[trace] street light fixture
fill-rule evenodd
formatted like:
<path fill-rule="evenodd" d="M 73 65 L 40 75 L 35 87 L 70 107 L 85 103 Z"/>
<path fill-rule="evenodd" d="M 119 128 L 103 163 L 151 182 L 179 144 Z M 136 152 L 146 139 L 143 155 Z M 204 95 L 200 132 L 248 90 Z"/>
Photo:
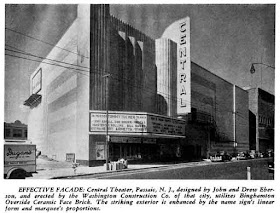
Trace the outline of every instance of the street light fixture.
<path fill-rule="evenodd" d="M 272 66 L 267 64 L 261 63 L 252 63 L 251 65 L 250 72 L 251 74 L 255 73 L 256 70 L 255 69 L 254 65 L 261 65 L 274 69 L 276 68 Z M 262 85 L 262 69 L 261 71 L 261 87 Z"/>
<path fill-rule="evenodd" d="M 251 73 L 254 73 L 255 72 L 255 68 L 254 65 L 263 65 L 269 67 L 273 69 L 275 69 L 275 67 L 262 63 L 252 63 L 250 70 Z"/>

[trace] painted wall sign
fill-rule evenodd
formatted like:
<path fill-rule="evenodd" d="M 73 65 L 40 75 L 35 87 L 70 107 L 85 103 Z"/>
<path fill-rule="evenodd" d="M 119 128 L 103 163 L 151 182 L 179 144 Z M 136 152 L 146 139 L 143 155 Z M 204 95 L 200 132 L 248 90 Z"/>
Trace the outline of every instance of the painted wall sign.
<path fill-rule="evenodd" d="M 176 136 L 185 136 L 185 122 L 182 120 L 172 118 L 153 114 L 145 113 L 142 114 L 134 112 L 109 112 L 108 127 L 109 134 L 116 133 L 134 133 L 140 135 L 144 133 L 169 135 Z M 104 134 L 106 131 L 106 112 L 102 111 L 90 111 L 90 132 L 94 132 Z"/>
<path fill-rule="evenodd" d="M 34 161 L 35 163 L 35 154 L 36 156 L 35 149 L 35 145 L 30 145 L 18 144 L 20 145 L 15 144 L 11 145 L 12 144 L 5 144 L 4 149 L 4 153 L 5 163 L 19 162 L 23 162 Z"/>

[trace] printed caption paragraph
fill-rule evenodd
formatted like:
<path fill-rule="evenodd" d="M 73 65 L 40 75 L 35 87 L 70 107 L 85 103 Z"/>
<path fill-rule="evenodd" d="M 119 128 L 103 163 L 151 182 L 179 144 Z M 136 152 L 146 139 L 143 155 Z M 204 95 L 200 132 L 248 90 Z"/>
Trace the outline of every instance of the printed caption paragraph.
<path fill-rule="evenodd" d="M 223 205 L 273 205 L 275 202 L 275 189 L 267 187 L 247 187 L 241 186 L 233 188 L 227 188 L 219 186 L 205 187 L 186 187 L 182 186 L 178 187 L 171 186 L 157 187 L 148 187 L 146 188 L 134 186 L 136 187 L 49 187 L 18 187 L 17 191 L 13 193 L 5 194 L 5 212 L 26 212 L 30 211 L 35 212 L 80 212 L 101 211 L 108 206 L 126 206 L 157 205 L 163 206 L 194 205 L 206 206 Z"/>

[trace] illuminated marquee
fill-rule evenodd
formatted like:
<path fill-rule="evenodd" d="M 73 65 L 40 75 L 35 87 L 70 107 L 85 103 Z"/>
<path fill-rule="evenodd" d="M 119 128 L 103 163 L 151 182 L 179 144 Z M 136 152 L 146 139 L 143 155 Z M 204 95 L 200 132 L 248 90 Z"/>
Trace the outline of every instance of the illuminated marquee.
<path fill-rule="evenodd" d="M 128 112 L 111 112 L 110 110 L 108 117 L 108 130 L 111 135 L 118 134 L 125 134 L 138 136 L 149 135 L 168 135 L 180 137 L 185 137 L 185 121 L 179 119 L 175 119 L 170 117 L 153 114 L 146 113 Z M 90 111 L 90 132 L 96 134 L 105 134 L 107 126 L 106 117 L 106 113 L 103 111 Z"/>
<path fill-rule="evenodd" d="M 191 110 L 190 101 L 191 103 L 190 94 L 191 89 L 190 84 L 190 22 L 189 18 L 184 18 L 186 19 L 183 19 L 178 22 L 179 34 L 179 39 L 177 45 L 178 53 L 177 55 L 178 59 L 177 70 L 178 68 L 177 77 L 177 96 L 178 100 L 177 107 L 177 114 L 181 114 L 181 115 L 189 113 Z"/>

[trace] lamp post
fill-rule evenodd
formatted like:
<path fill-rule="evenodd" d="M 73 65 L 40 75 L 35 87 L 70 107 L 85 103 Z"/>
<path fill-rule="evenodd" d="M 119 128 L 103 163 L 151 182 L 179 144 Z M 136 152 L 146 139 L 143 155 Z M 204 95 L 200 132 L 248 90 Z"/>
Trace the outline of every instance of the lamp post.
<path fill-rule="evenodd" d="M 109 90 L 108 86 L 109 84 L 108 79 L 109 81 L 110 74 L 107 74 L 102 77 L 105 78 L 105 97 L 106 113 L 106 137 L 105 148 L 106 164 L 106 170 L 109 170 L 108 164 L 109 152 L 109 141 L 108 126 L 109 122 L 108 107 L 109 106 L 108 102 Z"/>
<path fill-rule="evenodd" d="M 250 71 L 252 74 L 255 73 L 256 70 L 255 69 L 254 65 L 261 65 L 274 69 L 276 68 L 270 65 L 259 62 L 256 63 L 252 63 L 251 66 Z M 261 71 L 261 87 L 262 85 L 262 69 Z"/>
<path fill-rule="evenodd" d="M 255 70 L 254 65 L 263 65 L 270 68 L 275 69 L 275 67 L 262 63 L 252 63 L 251 66 L 250 70 L 252 74 L 253 72 L 254 74 Z"/>
<path fill-rule="evenodd" d="M 259 151 L 259 114 L 257 109 L 256 116 L 256 151 Z M 256 70 L 255 69 L 254 65 L 260 65 L 268 67 L 269 68 L 274 69 L 276 68 L 272 66 L 264 63 L 258 62 L 256 63 L 252 63 L 251 66 L 250 71 L 252 74 L 255 73 Z M 262 86 L 262 69 L 261 71 L 261 88 Z M 259 93 L 256 93 L 256 97 L 258 94 Z M 256 89 L 258 88 L 257 86 Z"/>

